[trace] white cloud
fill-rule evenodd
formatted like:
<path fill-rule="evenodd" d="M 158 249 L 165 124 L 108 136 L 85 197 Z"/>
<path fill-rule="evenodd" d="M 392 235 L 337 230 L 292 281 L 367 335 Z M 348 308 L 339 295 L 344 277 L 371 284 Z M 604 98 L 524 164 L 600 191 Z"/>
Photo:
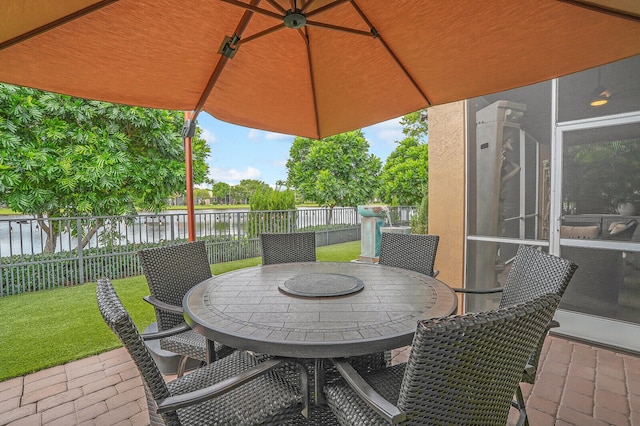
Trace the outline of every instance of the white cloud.
<path fill-rule="evenodd" d="M 371 142 L 383 142 L 391 146 L 395 146 L 395 142 L 403 140 L 405 136 L 402 132 L 402 126 L 400 123 L 401 117 L 389 120 L 367 127 L 363 131 L 368 135 L 367 139 Z"/>
<path fill-rule="evenodd" d="M 281 160 L 276 160 L 272 162 L 272 165 L 278 167 L 285 167 L 288 160 L 289 159 L 279 159 Z"/>
<path fill-rule="evenodd" d="M 292 138 L 292 137 L 293 136 L 284 134 L 272 132 L 266 132 L 265 135 L 265 139 L 270 140 L 286 140 Z"/>
<path fill-rule="evenodd" d="M 244 170 L 239 170 L 234 168 L 226 169 L 218 168 L 214 168 L 210 169 L 209 177 L 216 181 L 220 181 L 225 182 L 231 185 L 235 185 L 239 183 L 242 179 L 258 179 L 262 174 L 260 170 L 250 166 L 249 166 Z"/>
<path fill-rule="evenodd" d="M 250 129 L 247 135 L 248 140 L 257 141 L 260 139 L 260 131 L 255 129 Z"/>
<path fill-rule="evenodd" d="M 200 136 L 206 141 L 208 145 L 212 145 L 218 142 L 219 140 L 216 135 L 212 133 L 212 132 L 205 128 L 201 128 L 201 134 Z"/>

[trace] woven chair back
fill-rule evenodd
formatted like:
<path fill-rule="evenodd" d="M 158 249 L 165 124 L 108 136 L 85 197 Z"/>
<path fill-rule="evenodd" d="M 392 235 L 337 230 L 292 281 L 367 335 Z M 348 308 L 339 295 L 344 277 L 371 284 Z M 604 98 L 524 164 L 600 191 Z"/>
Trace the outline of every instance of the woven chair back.
<path fill-rule="evenodd" d="M 493 311 L 423 321 L 419 322 L 401 386 L 398 407 L 409 414 L 410 424 L 461 424 L 506 425 L 512 398 L 522 376 L 522 371 L 533 348 L 551 319 L 560 299 L 556 294 L 548 294 L 524 304 Z"/>
<path fill-rule="evenodd" d="M 381 236 L 381 241 L 379 263 L 383 265 L 392 266 L 414 271 L 430 276 L 434 276 L 434 267 L 437 249 L 439 241 L 439 236 L 435 235 L 419 234 L 400 234 L 383 232 Z"/>
<path fill-rule="evenodd" d="M 182 300 L 187 291 L 197 284 L 212 277 L 209 261 L 204 240 L 188 243 L 141 250 L 137 253 L 149 287 L 150 294 L 162 302 L 177 306 L 182 306 Z M 158 326 L 158 330 L 166 330 L 184 322 L 184 317 L 180 314 L 155 309 Z"/>
<path fill-rule="evenodd" d="M 171 395 L 159 370 L 130 316 L 123 306 L 112 285 L 108 279 L 100 279 L 97 283 L 96 295 L 99 309 L 106 323 L 121 341 L 128 351 L 141 374 L 144 384 L 150 416 L 154 423 L 160 419 L 156 411 L 155 401 Z M 163 415 L 165 424 L 180 424 L 176 412 L 171 412 Z"/>
<path fill-rule="evenodd" d="M 262 254 L 262 264 L 265 265 L 282 263 L 303 262 L 312 262 L 316 261 L 316 251 L 315 232 L 303 232 L 299 233 L 264 233 L 260 235 Z"/>
<path fill-rule="evenodd" d="M 526 302 L 545 294 L 552 293 L 562 297 L 577 267 L 575 263 L 565 259 L 542 252 L 532 247 L 521 245 L 518 250 L 512 266 L 508 274 L 500 302 L 499 308 Z"/>
<path fill-rule="evenodd" d="M 572 261 L 545 253 L 532 247 L 521 245 L 518 250 L 512 266 L 508 274 L 499 306 L 501 308 L 529 301 L 543 294 L 552 293 L 562 297 L 577 268 L 576 264 Z M 533 366 L 537 367 L 546 336 L 552 324 L 549 324 L 546 331 L 535 346 L 528 363 Z M 533 384 L 536 378 L 536 372 L 526 369 L 520 381 Z"/>

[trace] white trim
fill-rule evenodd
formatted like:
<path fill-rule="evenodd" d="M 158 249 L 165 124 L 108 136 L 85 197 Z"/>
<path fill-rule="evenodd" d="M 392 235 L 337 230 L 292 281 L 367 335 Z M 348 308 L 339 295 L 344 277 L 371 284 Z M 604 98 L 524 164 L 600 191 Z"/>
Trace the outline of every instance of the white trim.
<path fill-rule="evenodd" d="M 560 228 L 562 213 L 562 175 L 563 155 L 561 143 L 561 133 L 557 121 L 558 87 L 558 79 L 552 79 L 551 120 L 551 124 L 550 175 L 550 209 L 549 216 L 550 220 L 549 229 L 549 240 L 550 246 L 549 253 L 555 255 L 560 254 Z"/>
<path fill-rule="evenodd" d="M 539 246 L 548 247 L 549 245 L 548 241 L 544 240 L 526 239 L 513 238 L 497 237 L 484 236 L 468 235 L 467 238 L 468 241 L 478 241 L 491 242 L 513 244 L 517 244 L 532 245 Z"/>
<path fill-rule="evenodd" d="M 557 127 L 562 129 L 562 131 L 580 130 L 603 127 L 612 126 L 637 122 L 640 118 L 640 111 L 635 111 L 633 112 L 623 113 L 614 115 L 602 116 L 591 118 L 557 123 Z"/>
<path fill-rule="evenodd" d="M 640 243 L 636 242 L 630 242 L 611 240 L 578 239 L 568 239 L 562 238 L 560 241 L 562 247 L 580 247 L 587 248 L 608 249 L 620 251 L 640 252 Z"/>
<path fill-rule="evenodd" d="M 552 329 L 553 334 L 576 338 L 593 342 L 599 344 L 619 348 L 633 352 L 640 353 L 640 327 L 634 324 L 591 315 L 558 309 L 555 316 L 561 327 Z"/>

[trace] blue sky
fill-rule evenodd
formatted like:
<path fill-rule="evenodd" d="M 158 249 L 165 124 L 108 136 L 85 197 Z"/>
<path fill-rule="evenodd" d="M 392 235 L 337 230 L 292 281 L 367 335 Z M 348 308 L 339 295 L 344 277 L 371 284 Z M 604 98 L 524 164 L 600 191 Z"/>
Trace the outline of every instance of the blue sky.
<path fill-rule="evenodd" d="M 254 179 L 263 181 L 273 186 L 277 180 L 286 180 L 287 176 L 286 163 L 294 136 L 286 135 L 247 128 L 220 121 L 203 111 L 198 117 L 198 123 L 202 130 L 202 136 L 208 143 L 211 149 L 211 154 L 208 162 L 210 170 L 209 177 L 217 181 L 225 182 L 231 185 L 237 185 L 241 179 Z M 366 138 L 370 145 L 369 152 L 380 158 L 383 163 L 396 146 L 395 142 L 404 139 L 400 123 L 401 116 L 363 129 Z"/>

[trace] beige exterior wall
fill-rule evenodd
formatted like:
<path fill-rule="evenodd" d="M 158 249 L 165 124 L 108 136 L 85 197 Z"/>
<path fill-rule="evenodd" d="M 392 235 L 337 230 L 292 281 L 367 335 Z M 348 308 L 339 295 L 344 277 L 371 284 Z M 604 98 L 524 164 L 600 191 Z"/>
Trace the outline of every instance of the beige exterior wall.
<path fill-rule="evenodd" d="M 453 287 L 463 287 L 464 279 L 465 216 L 465 161 L 466 155 L 465 132 L 465 103 L 462 101 L 434 107 L 428 109 L 429 143 L 429 233 L 439 235 L 440 239 L 435 266 L 440 271 L 438 279 Z"/>

